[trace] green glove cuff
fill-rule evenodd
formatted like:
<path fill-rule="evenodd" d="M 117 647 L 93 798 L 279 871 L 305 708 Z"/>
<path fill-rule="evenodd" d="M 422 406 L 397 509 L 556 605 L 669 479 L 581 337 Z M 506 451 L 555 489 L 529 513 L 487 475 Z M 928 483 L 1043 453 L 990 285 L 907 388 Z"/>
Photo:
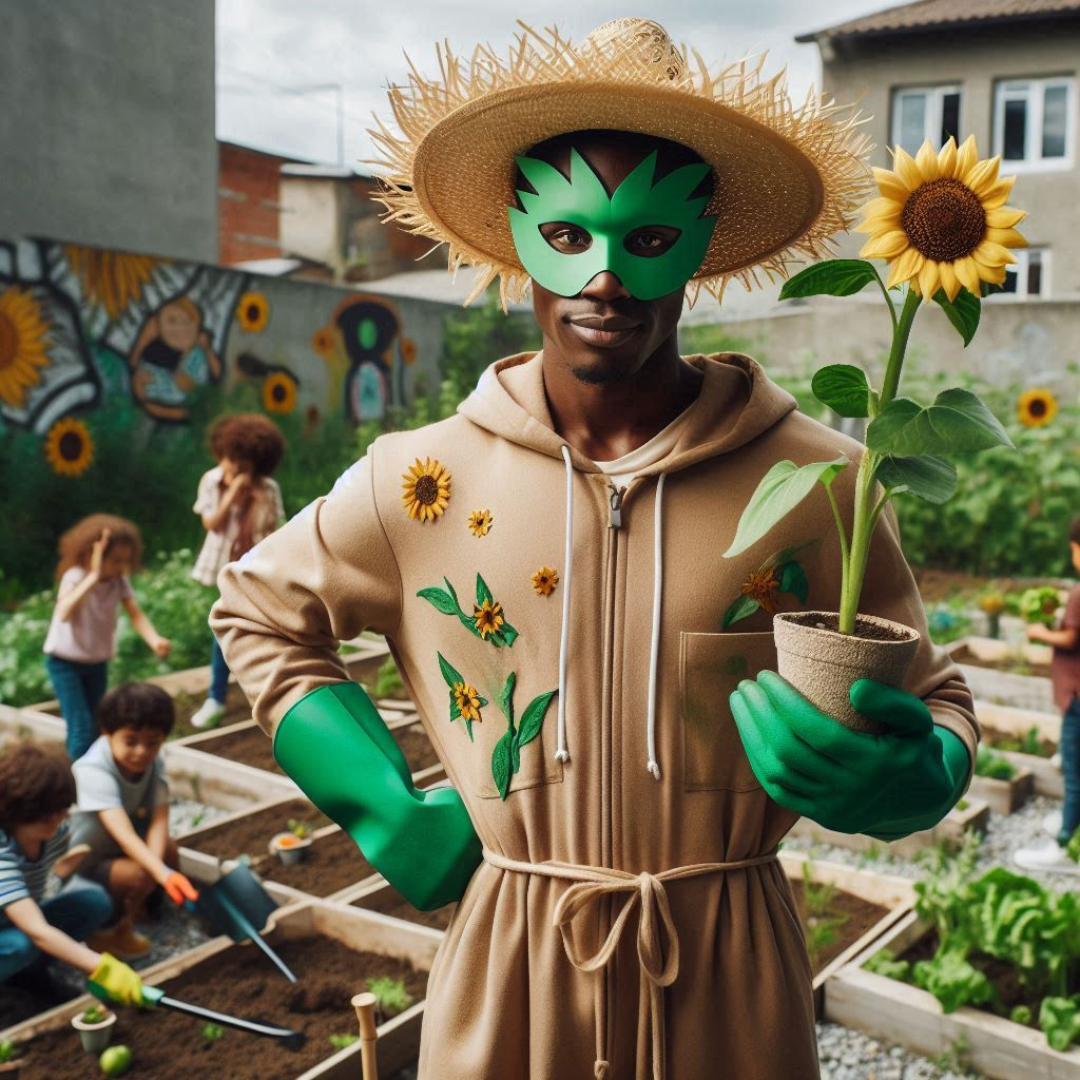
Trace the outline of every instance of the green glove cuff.
<path fill-rule="evenodd" d="M 273 747 L 275 759 L 318 808 L 350 834 L 370 863 L 417 908 L 429 910 L 459 899 L 481 859 L 481 845 L 459 794 L 451 788 L 419 793 L 413 785 L 406 760 L 374 704 L 358 683 L 338 683 L 313 690 L 290 709 L 276 730 Z"/>
<path fill-rule="evenodd" d="M 935 725 L 934 732 L 942 742 L 944 762 L 953 780 L 954 805 L 966 791 L 972 774 L 972 758 L 962 739 L 952 731 L 940 725 Z"/>

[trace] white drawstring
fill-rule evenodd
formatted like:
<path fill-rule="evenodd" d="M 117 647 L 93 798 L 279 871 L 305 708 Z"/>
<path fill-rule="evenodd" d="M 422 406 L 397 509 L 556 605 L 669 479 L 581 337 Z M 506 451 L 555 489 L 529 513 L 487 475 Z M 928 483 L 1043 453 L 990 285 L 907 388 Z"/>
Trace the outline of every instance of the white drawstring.
<path fill-rule="evenodd" d="M 562 584 L 563 597 L 560 639 L 558 707 L 558 742 L 555 759 L 561 762 L 568 762 L 570 757 L 566 744 L 566 667 L 568 650 L 571 584 L 573 553 L 573 469 L 569 446 L 563 445 L 561 449 L 566 468 L 566 493 L 564 574 Z"/>
<path fill-rule="evenodd" d="M 655 500 L 654 525 L 654 580 L 653 611 L 650 652 L 647 722 L 648 770 L 656 780 L 661 780 L 660 768 L 656 758 L 655 739 L 656 713 L 656 677 L 657 673 L 661 615 L 663 558 L 662 549 L 662 498 L 665 474 L 661 473 L 658 478 Z"/>

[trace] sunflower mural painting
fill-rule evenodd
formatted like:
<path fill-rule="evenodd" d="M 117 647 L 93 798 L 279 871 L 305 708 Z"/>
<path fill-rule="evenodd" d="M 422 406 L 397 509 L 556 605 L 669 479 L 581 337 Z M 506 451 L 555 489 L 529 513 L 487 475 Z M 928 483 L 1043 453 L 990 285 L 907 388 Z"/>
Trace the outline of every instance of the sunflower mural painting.
<path fill-rule="evenodd" d="M 28 290 L 12 287 L 0 293 L 0 399 L 11 407 L 22 409 L 25 404 L 27 389 L 41 382 L 41 370 L 50 363 L 47 351 L 49 329 L 39 305 Z"/>
<path fill-rule="evenodd" d="M 94 444 L 85 421 L 68 416 L 54 424 L 45 439 L 44 448 L 46 460 L 57 475 L 67 477 L 77 477 L 85 473 L 92 463 L 94 455 Z"/>

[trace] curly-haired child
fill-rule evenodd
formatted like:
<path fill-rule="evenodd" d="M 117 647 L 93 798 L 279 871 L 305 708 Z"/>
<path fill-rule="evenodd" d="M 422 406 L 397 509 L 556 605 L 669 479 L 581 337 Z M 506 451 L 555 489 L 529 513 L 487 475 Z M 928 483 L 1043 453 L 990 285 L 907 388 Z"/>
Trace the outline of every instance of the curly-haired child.
<path fill-rule="evenodd" d="M 80 521 L 63 535 L 59 543 L 58 597 L 43 649 L 47 667 L 67 728 L 67 751 L 73 762 L 82 756 L 97 737 L 94 714 L 107 686 L 109 660 L 114 656 L 119 609 L 122 604 L 134 629 L 159 658 L 169 656 L 171 641 L 160 635 L 135 598 L 128 576 L 139 568 L 142 552 L 141 534 L 134 522 L 107 514 L 93 514 Z"/>
<path fill-rule="evenodd" d="M 192 573 L 194 579 L 207 587 L 216 588 L 218 575 L 226 564 L 239 558 L 284 523 L 285 517 L 279 485 L 272 477 L 284 454 L 284 440 L 278 428 L 267 418 L 258 414 L 234 414 L 219 419 L 210 431 L 211 452 L 219 463 L 201 478 L 193 511 L 199 515 L 207 534 Z M 208 697 L 191 719 L 192 727 L 203 728 L 217 723 L 224 714 L 229 675 L 229 670 L 216 639 L 211 635 L 211 685 Z"/>

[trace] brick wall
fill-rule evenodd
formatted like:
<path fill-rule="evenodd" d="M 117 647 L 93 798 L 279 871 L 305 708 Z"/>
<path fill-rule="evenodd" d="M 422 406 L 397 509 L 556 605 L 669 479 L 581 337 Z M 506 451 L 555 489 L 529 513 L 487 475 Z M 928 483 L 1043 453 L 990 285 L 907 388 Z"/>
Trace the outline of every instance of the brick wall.
<path fill-rule="evenodd" d="M 294 159 L 286 158 L 228 143 L 219 143 L 219 262 L 226 266 L 250 260 L 273 258 L 281 256 L 279 227 L 280 189 L 279 172 L 281 165 Z"/>

